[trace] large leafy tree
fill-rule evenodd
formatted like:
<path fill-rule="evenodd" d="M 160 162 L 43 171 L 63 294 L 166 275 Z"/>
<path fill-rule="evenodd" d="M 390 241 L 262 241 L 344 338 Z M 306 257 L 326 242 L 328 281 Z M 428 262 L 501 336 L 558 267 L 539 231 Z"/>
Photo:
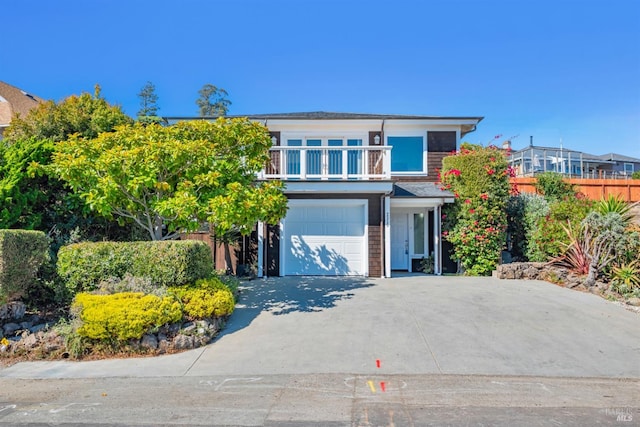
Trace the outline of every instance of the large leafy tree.
<path fill-rule="evenodd" d="M 178 233 L 197 229 L 202 221 L 210 221 L 216 235 L 224 235 L 234 230 L 248 234 L 256 221 L 276 222 L 286 213 L 286 200 L 279 182 L 256 182 L 256 174 L 266 163 L 271 142 L 267 129 L 260 124 L 244 119 L 229 119 L 221 118 L 214 122 L 204 121 L 181 122 L 171 126 L 137 124 L 121 126 L 113 133 L 104 133 L 93 139 L 87 140 L 74 136 L 59 144 L 53 157 L 53 168 L 85 201 L 94 210 L 104 215 L 131 219 L 144 229 L 153 240 L 173 239 Z"/>
<path fill-rule="evenodd" d="M 199 108 L 199 113 L 201 117 L 207 117 L 224 116 L 228 113 L 228 109 L 231 103 L 231 101 L 227 99 L 228 93 L 223 89 L 210 84 L 205 84 L 199 91 L 199 98 L 195 101 Z"/>
<path fill-rule="evenodd" d="M 0 228 L 18 228 L 37 229 L 50 233 L 55 231 L 63 241 L 72 229 L 81 229 L 90 233 L 96 232 L 102 233 L 108 225 L 104 220 L 99 220 L 85 215 L 87 210 L 80 199 L 69 191 L 57 177 L 42 172 L 36 165 L 47 165 L 56 144 L 73 134 L 79 139 L 95 138 L 101 132 L 111 131 L 117 125 L 133 122 L 119 107 L 109 105 L 105 99 L 100 96 L 100 89 L 97 85 L 94 94 L 83 93 L 79 96 L 72 96 L 59 103 L 49 101 L 41 104 L 26 115 L 14 117 L 0 144 Z M 93 232 L 87 229 L 94 227 Z"/>

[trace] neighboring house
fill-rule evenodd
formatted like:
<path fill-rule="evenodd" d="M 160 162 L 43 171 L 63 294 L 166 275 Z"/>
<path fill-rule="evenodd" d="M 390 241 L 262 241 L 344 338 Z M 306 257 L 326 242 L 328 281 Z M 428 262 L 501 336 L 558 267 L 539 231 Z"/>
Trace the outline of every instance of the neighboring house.
<path fill-rule="evenodd" d="M 595 155 L 559 147 L 550 147 L 530 145 L 525 148 L 511 152 L 509 159 L 510 164 L 514 169 L 518 177 L 534 176 L 535 174 L 550 171 L 557 172 L 572 178 L 630 178 L 634 171 L 640 170 L 640 159 L 613 153 L 602 155 Z"/>
<path fill-rule="evenodd" d="M 438 172 L 442 165 L 442 159 L 458 148 L 462 137 L 475 129 L 483 117 L 441 117 L 313 112 L 301 113 L 250 115 L 249 119 L 263 123 L 269 129 L 272 139 L 271 160 L 259 176 L 260 180 L 278 179 L 285 181 L 289 207 L 286 217 L 277 225 L 257 224 L 257 245 L 258 275 L 278 276 L 299 275 L 343 275 L 390 277 L 392 271 L 415 271 L 423 257 L 433 256 L 435 260 L 435 274 L 442 274 L 441 207 L 454 201 L 453 194 L 440 190 Z M 192 119 L 173 117 L 167 121 Z"/>
<path fill-rule="evenodd" d="M 39 103 L 44 102 L 41 98 L 37 97 L 4 82 L 0 81 L 0 139 L 2 139 L 4 131 L 9 125 L 15 114 L 25 115 L 32 109 L 36 107 Z"/>

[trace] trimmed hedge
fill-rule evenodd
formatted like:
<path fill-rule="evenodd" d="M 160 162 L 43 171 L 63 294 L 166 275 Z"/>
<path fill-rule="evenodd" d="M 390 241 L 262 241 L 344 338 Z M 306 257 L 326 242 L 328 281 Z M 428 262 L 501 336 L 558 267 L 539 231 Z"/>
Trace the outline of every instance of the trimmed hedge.
<path fill-rule="evenodd" d="M 47 259 L 48 255 L 49 242 L 45 234 L 41 231 L 1 229 L 0 234 L 0 304 L 16 300 L 26 294 L 29 287 L 33 285 L 37 277 L 38 270 Z"/>
<path fill-rule="evenodd" d="M 139 339 L 146 333 L 163 325 L 179 321 L 183 315 L 180 303 L 173 298 L 169 297 L 160 298 L 154 295 L 146 295 L 142 293 L 120 293 L 109 295 L 96 295 L 85 293 L 78 293 L 71 308 L 77 312 L 82 324 L 77 331 L 80 336 L 98 340 L 123 342 L 130 339 Z"/>
<path fill-rule="evenodd" d="M 209 276 L 214 272 L 211 251 L 206 243 L 198 241 L 146 241 L 141 242 L 85 242 L 62 247 L 58 253 L 57 270 L 59 275 L 65 282 L 67 289 L 74 295 L 79 292 L 95 290 L 102 281 L 114 278 L 122 279 L 127 275 L 148 279 L 156 286 L 180 286 Z"/>

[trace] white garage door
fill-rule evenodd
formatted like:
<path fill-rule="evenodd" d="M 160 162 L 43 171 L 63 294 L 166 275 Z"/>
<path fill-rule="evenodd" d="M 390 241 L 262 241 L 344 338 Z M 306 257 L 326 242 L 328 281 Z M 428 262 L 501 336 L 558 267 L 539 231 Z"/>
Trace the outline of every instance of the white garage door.
<path fill-rule="evenodd" d="M 343 200 L 315 202 L 290 200 L 287 214 L 283 224 L 284 229 L 283 250 L 284 275 L 367 275 L 367 244 L 365 230 L 367 206 L 366 201 L 351 201 L 347 202 Z"/>

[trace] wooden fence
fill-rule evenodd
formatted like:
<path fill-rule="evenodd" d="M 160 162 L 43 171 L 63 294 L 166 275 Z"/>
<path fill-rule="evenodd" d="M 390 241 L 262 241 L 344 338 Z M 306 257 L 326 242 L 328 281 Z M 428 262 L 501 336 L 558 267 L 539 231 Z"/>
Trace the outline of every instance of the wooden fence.
<path fill-rule="evenodd" d="M 600 200 L 611 195 L 616 195 L 621 197 L 628 202 L 635 202 L 640 201 L 640 180 L 636 179 L 582 179 L 572 178 L 565 181 L 575 185 L 578 191 L 584 194 L 588 198 L 592 200 Z M 511 178 L 511 182 L 517 185 L 518 190 L 523 193 L 536 193 L 535 185 L 536 179 L 528 177 L 526 178 Z"/>

